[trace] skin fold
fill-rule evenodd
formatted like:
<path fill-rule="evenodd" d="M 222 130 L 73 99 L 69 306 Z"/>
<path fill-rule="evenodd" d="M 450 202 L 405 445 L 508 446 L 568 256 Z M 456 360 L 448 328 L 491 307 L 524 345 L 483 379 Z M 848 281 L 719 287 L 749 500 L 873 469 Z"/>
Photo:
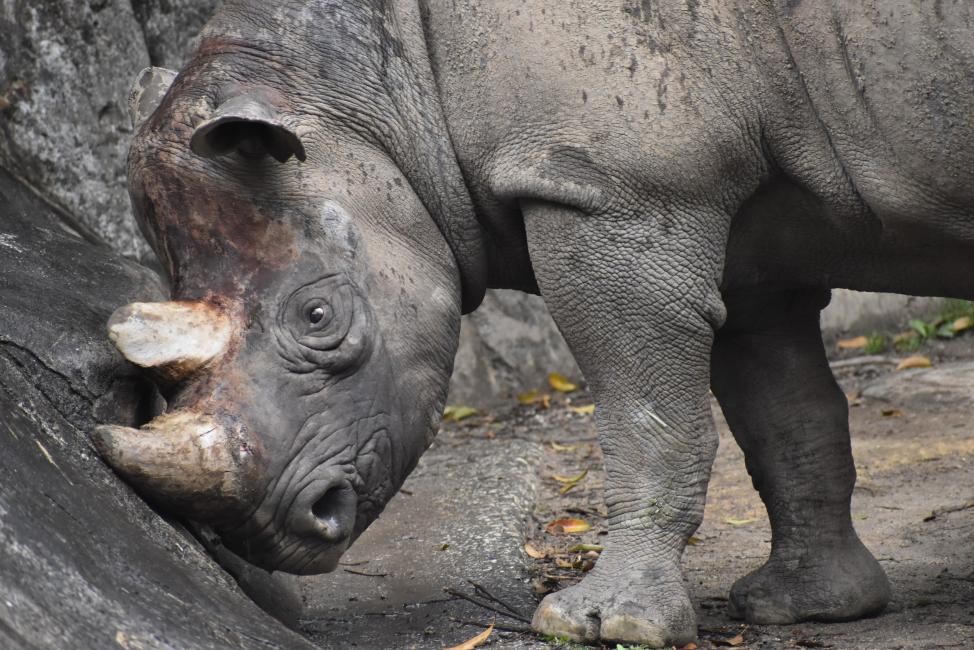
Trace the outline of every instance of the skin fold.
<path fill-rule="evenodd" d="M 145 482 L 106 444 L 109 462 L 163 504 L 195 503 L 194 516 L 214 526 L 232 548 L 265 567 L 298 572 L 327 571 L 393 495 L 435 432 L 457 343 L 460 313 L 476 308 L 487 286 L 540 292 L 576 356 L 594 395 L 607 472 L 608 542 L 596 568 L 578 585 L 547 596 L 533 619 L 536 630 L 577 639 L 679 645 L 694 639 L 697 624 L 679 563 L 687 540 L 701 521 L 716 437 L 707 399 L 711 387 L 724 409 L 773 524 L 772 554 L 765 566 L 733 585 L 731 613 L 761 624 L 850 619 L 879 613 L 890 598 L 887 578 L 851 527 L 849 503 L 855 478 L 844 398 L 829 373 L 817 321 L 831 287 L 971 298 L 974 290 L 964 267 L 974 251 L 974 89 L 974 9 L 961 0 L 718 1 L 384 0 L 261 3 L 226 1 L 204 32 L 199 51 L 175 80 L 136 98 L 142 123 L 130 156 L 130 186 L 142 228 L 170 275 L 174 300 L 219 310 L 234 325 L 222 354 L 168 381 L 168 411 L 220 426 L 243 470 L 232 492 Z"/>

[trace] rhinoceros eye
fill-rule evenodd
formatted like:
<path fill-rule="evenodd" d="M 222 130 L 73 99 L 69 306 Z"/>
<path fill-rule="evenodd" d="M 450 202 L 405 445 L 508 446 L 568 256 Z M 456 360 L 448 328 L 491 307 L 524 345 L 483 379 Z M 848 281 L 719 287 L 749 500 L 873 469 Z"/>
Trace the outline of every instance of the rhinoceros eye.
<path fill-rule="evenodd" d="M 311 324 L 317 324 L 321 322 L 324 318 L 326 314 L 325 308 L 321 306 L 316 306 L 318 307 L 313 307 L 309 313 L 308 317 Z"/>

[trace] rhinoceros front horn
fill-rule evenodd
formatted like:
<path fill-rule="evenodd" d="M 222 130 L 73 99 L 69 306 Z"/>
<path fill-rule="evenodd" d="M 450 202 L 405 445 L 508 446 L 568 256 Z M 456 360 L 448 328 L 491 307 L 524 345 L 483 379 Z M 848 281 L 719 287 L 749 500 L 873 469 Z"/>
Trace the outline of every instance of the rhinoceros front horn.
<path fill-rule="evenodd" d="M 151 369 L 154 375 L 165 383 L 177 383 L 188 378 L 225 352 L 229 346 L 232 333 L 231 321 L 225 312 L 217 306 L 204 302 L 179 301 L 175 302 L 135 303 L 121 307 L 114 312 L 108 322 L 109 337 L 127 360 L 143 368 Z"/>
<path fill-rule="evenodd" d="M 197 126 L 190 140 L 190 149 L 199 156 L 214 158 L 236 151 L 245 157 L 256 159 L 268 155 L 282 163 L 286 162 L 293 156 L 302 162 L 306 160 L 305 148 L 295 131 L 287 126 L 272 105 L 258 93 L 237 95 L 227 100 L 218 107 L 212 117 Z"/>
<path fill-rule="evenodd" d="M 221 517 L 230 517 L 246 508 L 252 500 L 256 462 L 255 449 L 239 431 L 230 431 L 209 416 L 186 411 L 173 411 L 159 416 L 139 429 L 108 425 L 95 427 L 93 442 L 100 455 L 127 481 L 150 499 L 173 511 L 197 520 L 212 521 Z"/>

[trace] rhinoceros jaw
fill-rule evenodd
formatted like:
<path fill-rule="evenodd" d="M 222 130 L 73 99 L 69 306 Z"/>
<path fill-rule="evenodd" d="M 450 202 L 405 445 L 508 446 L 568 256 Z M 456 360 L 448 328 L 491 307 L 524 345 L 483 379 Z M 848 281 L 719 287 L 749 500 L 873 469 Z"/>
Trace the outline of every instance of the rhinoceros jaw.
<path fill-rule="evenodd" d="M 152 369 L 156 375 L 166 381 L 177 382 L 187 378 L 225 352 L 229 346 L 232 333 L 231 321 L 223 310 L 206 302 L 158 302 L 154 303 L 135 303 L 121 307 L 114 312 L 108 323 L 109 336 L 124 357 L 138 366 Z"/>
<path fill-rule="evenodd" d="M 96 427 L 93 437 L 94 445 L 103 458 L 125 479 L 145 496 L 178 513 L 204 521 L 238 512 L 247 506 L 250 500 L 256 462 L 255 451 L 238 432 L 231 432 L 208 416 L 186 411 L 177 411 L 161 415 L 139 429 L 107 425 Z"/>

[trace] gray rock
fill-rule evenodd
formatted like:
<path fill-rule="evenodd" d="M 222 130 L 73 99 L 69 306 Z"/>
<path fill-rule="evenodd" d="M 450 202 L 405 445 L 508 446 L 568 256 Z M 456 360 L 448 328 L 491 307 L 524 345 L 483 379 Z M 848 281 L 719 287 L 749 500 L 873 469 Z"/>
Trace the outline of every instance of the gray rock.
<path fill-rule="evenodd" d="M 838 289 L 832 291 L 832 301 L 822 313 L 821 324 L 825 337 L 830 338 L 845 333 L 867 334 L 872 331 L 889 332 L 906 329 L 909 319 L 931 317 L 943 308 L 944 300 L 940 298 L 929 298 L 908 296 L 899 294 L 875 293 Z"/>
<path fill-rule="evenodd" d="M 974 399 L 974 361 L 960 361 L 941 364 L 937 367 L 926 369 L 915 369 L 886 374 L 871 383 L 862 390 L 862 396 L 901 406 L 908 407 L 917 405 L 924 406 L 938 405 L 943 406 L 970 404 Z"/>
<path fill-rule="evenodd" d="M 576 379 L 582 377 L 569 349 L 550 316 L 541 298 L 514 291 L 490 290 L 481 307 L 463 319 L 460 337 L 460 345 L 451 382 L 449 399 L 450 403 L 486 406 L 511 398 L 514 394 L 534 388 L 547 387 L 547 374 L 556 371 Z"/>
<path fill-rule="evenodd" d="M 36 2 L 18 0 L 0 3 L 0 166 L 12 172 L 122 253 L 141 258 L 148 250 L 132 217 L 125 179 L 125 162 L 132 132 L 127 105 L 128 91 L 138 72 L 151 63 L 179 66 L 190 44 L 216 2 L 212 0 L 90 0 L 86 2 Z"/>
<path fill-rule="evenodd" d="M 0 48 L 5 64 L 0 71 L 0 96 L 5 106 L 0 124 L 0 165 L 16 174 L 127 255 L 136 255 L 145 250 L 130 211 L 125 181 L 125 160 L 131 132 L 126 102 L 129 86 L 137 73 L 149 63 L 142 34 L 127 0 L 103 0 L 88 2 L 31 2 L 22 0 L 0 4 Z"/>

